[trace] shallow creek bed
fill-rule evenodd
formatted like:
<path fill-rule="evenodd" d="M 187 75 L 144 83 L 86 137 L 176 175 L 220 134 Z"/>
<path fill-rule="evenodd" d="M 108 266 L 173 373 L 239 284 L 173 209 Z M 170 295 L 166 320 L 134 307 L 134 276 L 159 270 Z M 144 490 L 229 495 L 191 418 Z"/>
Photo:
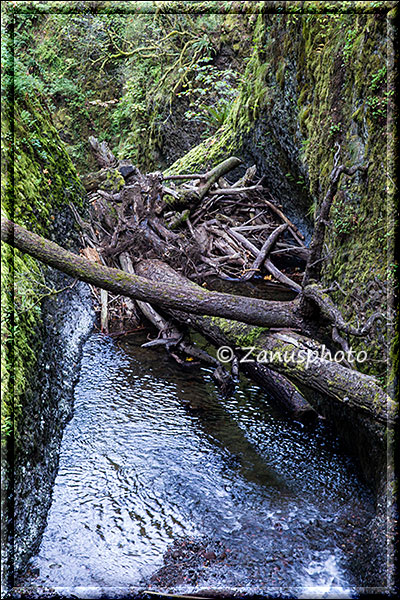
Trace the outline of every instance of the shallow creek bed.
<path fill-rule="evenodd" d="M 222 399 L 211 378 L 211 369 L 179 370 L 167 355 L 154 348 L 141 348 L 147 336 L 139 331 L 119 343 L 107 336 L 93 333 L 84 346 L 80 378 L 75 391 L 74 416 L 65 429 L 52 503 L 39 554 L 32 560 L 28 575 L 12 597 L 55 597 L 102 598 L 155 597 L 157 593 L 198 594 L 203 597 L 354 597 L 360 587 L 377 585 L 367 563 L 375 550 L 366 532 L 375 512 L 373 497 L 360 481 L 352 462 L 342 454 L 337 441 L 321 420 L 309 426 L 289 419 L 276 411 L 266 394 L 247 380 L 242 379 L 233 395 Z"/>

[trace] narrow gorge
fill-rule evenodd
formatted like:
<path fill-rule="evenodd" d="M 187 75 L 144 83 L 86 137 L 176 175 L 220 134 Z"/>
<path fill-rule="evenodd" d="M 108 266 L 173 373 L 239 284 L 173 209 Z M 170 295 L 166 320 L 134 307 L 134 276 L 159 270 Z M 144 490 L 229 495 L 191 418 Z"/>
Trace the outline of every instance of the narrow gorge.
<path fill-rule="evenodd" d="M 396 29 L 397 2 L 193 2 L 24 1 L 2 3 L 3 180 L 2 195 L 2 570 L 4 598 L 359 598 L 371 595 L 397 596 L 395 440 L 397 416 L 397 305 L 395 133 Z"/>

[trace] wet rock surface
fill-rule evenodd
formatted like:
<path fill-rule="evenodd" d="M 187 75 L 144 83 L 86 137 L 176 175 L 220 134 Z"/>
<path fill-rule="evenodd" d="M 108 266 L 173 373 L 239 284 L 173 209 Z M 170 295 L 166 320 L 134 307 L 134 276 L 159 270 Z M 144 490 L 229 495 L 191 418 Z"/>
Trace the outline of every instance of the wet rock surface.
<path fill-rule="evenodd" d="M 208 577 L 208 571 L 213 569 L 217 563 L 227 562 L 228 556 L 231 558 L 231 550 L 227 548 L 220 540 L 213 540 L 209 538 L 202 539 L 185 539 L 177 540 L 169 547 L 164 556 L 164 566 L 151 576 L 149 583 L 149 589 L 154 587 L 164 589 L 172 588 L 182 584 L 196 584 L 199 579 L 204 579 Z"/>
<path fill-rule="evenodd" d="M 42 305 L 42 320 L 36 333 L 38 352 L 36 371 L 31 375 L 30 385 L 25 396 L 20 420 L 16 425 L 16 435 L 8 450 L 8 462 L 3 461 L 4 479 L 3 489 L 6 495 L 7 527 L 4 533 L 4 561 L 8 564 L 7 575 L 11 585 L 17 583 L 19 575 L 24 569 L 30 557 L 38 550 L 51 501 L 53 485 L 58 466 L 59 450 L 64 427 L 72 415 L 73 389 L 79 375 L 79 364 L 82 346 L 93 326 L 95 316 L 92 307 L 91 292 L 86 284 L 79 282 L 74 283 L 73 279 L 49 268 L 46 273 L 46 282 L 49 287 L 56 290 L 68 287 L 65 291 L 44 299 Z M 50 237 L 57 241 L 63 240 L 65 246 L 76 250 L 78 243 L 72 215 L 67 208 L 59 213 L 50 233 Z"/>

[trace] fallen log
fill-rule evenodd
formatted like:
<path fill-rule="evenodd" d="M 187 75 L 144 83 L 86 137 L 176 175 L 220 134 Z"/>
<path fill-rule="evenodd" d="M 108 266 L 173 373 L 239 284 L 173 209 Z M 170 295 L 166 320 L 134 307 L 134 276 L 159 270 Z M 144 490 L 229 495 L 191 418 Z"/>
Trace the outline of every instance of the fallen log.
<path fill-rule="evenodd" d="M 187 176 L 180 176 L 164 174 L 162 179 L 197 179 L 201 182 L 197 187 L 193 187 L 188 190 L 186 190 L 182 187 L 177 190 L 180 194 L 178 202 L 181 204 L 194 199 L 201 201 L 206 196 L 210 189 L 218 180 L 218 179 L 237 167 L 242 164 L 241 160 L 235 157 L 230 157 L 206 173 L 195 177 L 191 175 Z M 167 203 L 170 205 L 174 204 L 175 199 Z"/>
<path fill-rule="evenodd" d="M 383 424 L 394 425 L 395 405 L 391 398 L 379 386 L 375 378 L 345 367 L 337 361 L 326 358 L 328 350 L 316 341 L 290 331 L 286 332 L 272 333 L 263 328 L 257 330 L 242 323 L 206 316 L 189 315 L 181 310 L 167 309 L 168 314 L 179 321 L 199 330 L 205 337 L 220 345 L 226 345 L 233 349 L 246 347 L 251 349 L 248 358 L 252 360 L 259 359 L 258 363 L 285 376 L 292 383 L 317 392 L 319 397 L 323 396 L 327 402 L 332 401 L 367 415 L 375 421 Z M 182 289 L 186 288 L 189 294 L 200 287 L 178 274 L 170 267 L 160 261 L 145 260 L 136 264 L 136 272 L 143 276 L 160 281 L 172 281 Z M 243 363 L 249 368 L 252 362 Z"/>
<path fill-rule="evenodd" d="M 295 418 L 303 422 L 309 422 L 317 418 L 317 413 L 290 382 L 281 375 L 272 371 L 263 365 L 254 365 L 253 368 L 244 369 L 254 380 L 264 387 L 279 404 Z M 177 346 L 182 352 L 207 364 L 217 367 L 217 372 L 214 372 L 214 378 L 221 371 L 218 383 L 223 390 L 224 385 L 231 384 L 229 375 L 218 360 L 212 357 L 202 349 L 184 341 L 181 332 L 171 323 L 167 321 L 147 302 L 137 301 L 137 305 L 146 318 L 159 330 L 161 338 L 143 345 L 165 344 L 168 351 L 171 346 Z M 121 265 L 124 271 L 131 274 L 135 273 L 133 263 L 127 252 L 120 255 Z M 176 272 L 170 272 L 169 280 Z M 177 357 L 172 353 L 173 358 Z"/>
<path fill-rule="evenodd" d="M 275 277 L 275 279 L 298 293 L 300 293 L 302 290 L 301 286 L 288 277 L 283 273 L 274 265 L 270 259 L 265 259 L 264 265 L 269 272 Z M 246 238 L 236 231 L 232 229 L 228 229 L 228 233 L 234 238 L 240 242 L 247 250 L 252 253 L 255 258 L 259 256 L 260 251 L 250 242 Z"/>
<path fill-rule="evenodd" d="M 281 234 L 286 230 L 288 226 L 287 224 L 283 224 L 272 232 L 264 243 L 249 272 L 242 276 L 242 280 L 247 280 L 251 279 L 255 272 L 260 270 L 260 268 L 267 257 L 271 249 Z"/>
<path fill-rule="evenodd" d="M 208 291 L 184 278 L 160 261 L 142 261 L 141 276 L 126 274 L 120 270 L 102 266 L 78 256 L 6 219 L 1 219 L 1 237 L 3 241 L 25 252 L 47 264 L 83 281 L 112 292 L 152 303 L 167 310 L 176 311 L 182 321 L 193 327 L 199 326 L 203 328 L 207 318 L 209 330 L 224 331 L 224 339 L 233 346 L 242 346 L 250 341 L 255 348 L 271 352 L 273 357 L 268 363 L 268 367 L 283 374 L 294 383 L 303 385 L 351 407 L 365 412 L 378 422 L 392 424 L 394 419 L 394 403 L 377 384 L 375 379 L 318 356 L 308 364 L 304 365 L 304 357 L 314 342 L 291 332 L 289 337 L 265 332 L 265 327 L 297 328 L 304 331 L 307 327 L 298 314 L 299 303 L 295 301 L 285 302 L 263 300 Z M 143 264 L 150 269 L 154 278 L 154 264 L 161 264 L 156 281 L 147 278 Z M 273 353 L 287 352 L 290 358 L 282 360 Z M 262 326 L 262 329 L 249 328 L 245 323 Z"/>
<path fill-rule="evenodd" d="M 127 274 L 118 269 L 103 266 L 89 261 L 64 249 L 58 245 L 2 217 L 1 224 L 1 239 L 44 263 L 65 273 L 88 283 L 114 293 L 149 302 L 164 308 L 175 308 L 195 314 L 205 314 L 223 317 L 262 326 L 302 328 L 303 322 L 297 314 L 300 305 L 294 301 L 290 302 L 270 301 L 209 291 L 197 286 L 192 289 L 184 288 L 168 283 L 155 282 L 140 276 Z"/>
<path fill-rule="evenodd" d="M 303 422 L 311 422 L 317 418 L 317 413 L 300 393 L 294 384 L 289 381 L 282 375 L 263 365 L 245 363 L 242 370 L 262 386 L 271 395 L 272 399 L 276 403 L 294 418 Z M 166 281 L 170 281 L 182 286 L 192 286 L 196 285 L 180 275 L 167 265 L 158 260 L 142 260 L 136 266 L 136 271 L 144 276 Z M 195 328 L 206 338 L 218 345 L 222 346 L 228 342 L 223 330 L 219 328 L 214 319 L 210 327 L 210 321 L 205 317 L 197 319 Z M 192 317 L 179 311 L 167 311 L 177 321 L 191 326 Z M 242 354 L 239 349 L 237 353 L 239 358 Z"/>

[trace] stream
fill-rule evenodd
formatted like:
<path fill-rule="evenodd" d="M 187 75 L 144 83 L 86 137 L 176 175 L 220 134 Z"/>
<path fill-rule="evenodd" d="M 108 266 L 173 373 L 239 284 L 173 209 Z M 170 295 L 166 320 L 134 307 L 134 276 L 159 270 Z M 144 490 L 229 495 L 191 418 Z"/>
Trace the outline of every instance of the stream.
<path fill-rule="evenodd" d="M 373 497 L 361 483 L 352 462 L 341 453 L 337 441 L 322 422 L 310 427 L 288 419 L 269 404 L 267 394 L 244 378 L 230 398 L 222 399 L 207 368 L 183 371 L 162 351 L 139 346 L 147 339 L 141 332 L 122 344 L 100 334 L 91 334 L 84 347 L 79 381 L 75 389 L 74 414 L 65 429 L 51 507 L 39 554 L 32 560 L 30 586 L 45 586 L 69 597 L 90 598 L 122 597 L 134 589 L 166 589 L 181 592 L 205 589 L 236 589 L 276 597 L 317 598 L 354 598 L 359 583 L 352 575 L 348 557 L 359 554 L 362 561 L 363 531 L 374 514 Z M 181 580 L 169 572 L 164 559 L 175 543 L 177 548 L 199 547 L 197 568 L 185 569 Z M 173 572 L 179 571 L 177 558 Z"/>

